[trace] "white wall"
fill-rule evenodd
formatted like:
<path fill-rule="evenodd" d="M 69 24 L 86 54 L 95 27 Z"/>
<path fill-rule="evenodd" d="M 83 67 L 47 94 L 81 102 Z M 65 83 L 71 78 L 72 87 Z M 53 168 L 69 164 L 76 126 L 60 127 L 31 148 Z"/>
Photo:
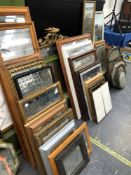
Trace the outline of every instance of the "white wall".
<path fill-rule="evenodd" d="M 108 14 L 112 12 L 113 8 L 114 8 L 115 0 L 106 0 L 105 4 L 104 5 L 103 12 L 104 10 L 104 17 L 108 15 Z M 122 3 L 124 0 L 117 0 L 116 9 L 115 11 L 117 15 L 119 13 L 121 9 Z M 106 18 L 105 23 L 109 21 L 111 17 L 107 19 Z"/>

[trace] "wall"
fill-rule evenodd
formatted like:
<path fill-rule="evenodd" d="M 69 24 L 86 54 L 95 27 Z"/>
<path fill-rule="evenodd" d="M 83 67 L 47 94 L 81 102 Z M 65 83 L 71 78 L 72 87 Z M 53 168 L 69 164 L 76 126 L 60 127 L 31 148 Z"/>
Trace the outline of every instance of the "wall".
<path fill-rule="evenodd" d="M 24 6 L 25 4 L 25 0 L 0 0 L 0 6 Z"/>

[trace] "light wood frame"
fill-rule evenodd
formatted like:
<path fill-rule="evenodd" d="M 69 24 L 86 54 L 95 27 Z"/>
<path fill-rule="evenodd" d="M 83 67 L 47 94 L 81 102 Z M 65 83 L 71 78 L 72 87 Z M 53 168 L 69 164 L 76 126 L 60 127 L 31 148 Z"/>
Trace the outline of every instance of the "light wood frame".
<path fill-rule="evenodd" d="M 26 61 L 37 57 L 39 60 L 38 56 L 39 58 L 40 53 L 37 40 L 36 37 L 37 39 L 36 35 L 33 21 L 32 23 L 28 23 L 16 24 L 3 24 L 0 28 L 0 33 L 1 31 L 10 30 L 8 31 L 15 30 L 24 30 L 28 29 L 29 31 L 29 35 L 30 33 L 29 39 L 31 40 L 32 48 L 32 53 L 30 54 L 25 55 L 12 58 L 8 58 L 6 61 L 2 56 L 2 53 L 0 56 L 0 62 L 3 63 L 3 61 L 5 65 L 17 64 L 18 63 L 26 60 Z M 4 53 L 5 51 L 8 52 L 8 49 L 4 48 L 2 48 L 2 52 Z M 6 40 L 5 42 L 7 42 Z"/>
<path fill-rule="evenodd" d="M 68 38 L 61 40 L 57 40 L 56 43 L 58 51 L 61 64 L 65 80 L 68 92 L 69 98 L 70 96 L 71 104 L 75 113 L 78 118 L 81 118 L 82 116 L 78 102 L 74 85 L 69 64 L 68 58 L 74 55 L 81 54 L 83 54 L 93 49 L 93 46 L 89 35 L 87 34 L 82 35 Z"/>
<path fill-rule="evenodd" d="M 41 114 L 36 118 L 35 118 L 31 121 L 26 124 L 25 125 L 25 129 L 31 146 L 34 156 L 36 160 L 36 163 L 38 167 L 38 169 L 41 175 L 45 175 L 47 174 L 43 164 L 43 162 L 40 155 L 38 148 L 38 146 L 35 139 L 33 134 L 37 133 L 39 131 L 45 126 L 47 125 L 45 124 L 54 119 L 55 119 L 55 116 L 63 114 L 67 109 L 67 107 L 66 100 L 62 100 L 62 101 L 53 106 L 46 111 Z"/>
<path fill-rule="evenodd" d="M 83 5 L 83 20 L 82 29 L 82 33 L 89 33 L 91 37 L 91 38 L 93 42 L 94 30 L 94 23 L 95 15 L 96 1 L 92 1 L 84 0 Z M 86 10 L 87 7 L 85 6 L 89 5 L 90 3 L 92 5 L 92 9 L 91 10 L 89 9 Z M 86 15 L 86 13 L 89 11 L 88 10 L 92 11 L 88 14 L 90 15 Z M 88 27 L 86 30 L 86 25 Z M 85 21 L 86 16 L 87 18 Z M 92 16 L 91 17 L 91 18 L 88 17 Z M 91 24 L 88 24 L 89 23 Z"/>
<path fill-rule="evenodd" d="M 83 123 L 79 128 L 74 131 L 74 133 L 73 133 L 62 143 L 48 156 L 51 166 L 52 170 L 55 175 L 59 175 L 55 160 L 56 156 L 66 148 L 77 136 L 83 132 L 85 133 L 88 145 L 87 147 L 87 151 L 89 155 L 91 154 L 92 150 L 92 146 L 90 140 L 89 134 L 88 132 L 88 128 L 86 123 Z"/>
<path fill-rule="evenodd" d="M 8 6 L 1 6 L 0 9 L 0 16 L 7 16 L 5 15 L 10 16 L 11 15 L 12 16 L 23 15 L 25 18 L 25 22 L 31 22 L 31 18 L 30 14 L 29 9 L 28 7 L 24 7 L 16 6 L 18 7 Z M 4 24 L 0 22 L 0 26 L 2 24 Z M 12 22 L 7 22 L 7 24 L 10 23 Z"/>
<path fill-rule="evenodd" d="M 31 149 L 23 124 L 21 119 L 20 114 L 17 107 L 19 106 L 17 105 L 15 95 L 12 90 L 11 86 L 11 82 L 9 80 L 7 68 L 2 62 L 0 65 L 0 80 L 2 83 L 3 89 L 9 108 L 12 118 L 14 127 L 15 127 L 17 134 L 19 142 L 20 142 L 21 148 L 23 152 L 25 158 L 30 162 L 33 167 L 35 167 L 36 163 L 35 162 L 34 156 Z"/>
<path fill-rule="evenodd" d="M 21 100 L 18 101 L 19 108 L 21 112 L 22 116 L 22 119 L 24 123 L 25 123 L 31 120 L 36 117 L 43 112 L 48 109 L 52 106 L 59 102 L 63 100 L 63 96 L 61 87 L 60 82 L 58 82 L 46 88 L 43 88 L 39 90 L 33 94 L 31 94 L 27 96 Z M 46 93 L 52 89 L 55 88 L 54 90 L 56 91 L 55 93 L 59 94 L 59 99 L 58 99 L 45 107 L 42 107 L 44 108 L 40 110 L 35 112 L 34 114 L 30 115 L 26 114 L 23 108 L 23 104 L 24 106 L 28 103 L 30 103 L 30 101 L 36 98 L 37 98 L 43 94 Z"/>
<path fill-rule="evenodd" d="M 80 173 L 82 171 L 89 161 L 89 157 L 88 157 L 86 145 L 83 134 L 81 134 L 75 138 L 72 142 L 73 143 L 70 143 L 60 154 L 59 153 L 55 159 L 56 164 L 59 172 L 59 174 L 66 175 L 67 175 L 68 171 L 67 166 L 65 169 L 64 162 L 64 158 L 67 158 L 67 154 L 68 156 L 76 147 L 76 152 L 79 152 L 80 151 L 81 156 L 80 155 L 79 160 L 80 158 L 81 157 L 82 159 L 76 167 L 74 167 L 73 171 L 71 173 L 72 175 L 76 175 Z M 72 163 L 70 159 L 69 161 L 71 162 L 67 163 L 71 166 L 73 166 L 68 163 Z M 75 158 L 70 156 L 72 160 L 73 159 L 74 160 Z M 77 158 L 79 157 L 76 157 L 76 159 Z M 66 161 L 68 161 L 67 159 Z M 79 146 L 79 149 L 78 148 Z"/>

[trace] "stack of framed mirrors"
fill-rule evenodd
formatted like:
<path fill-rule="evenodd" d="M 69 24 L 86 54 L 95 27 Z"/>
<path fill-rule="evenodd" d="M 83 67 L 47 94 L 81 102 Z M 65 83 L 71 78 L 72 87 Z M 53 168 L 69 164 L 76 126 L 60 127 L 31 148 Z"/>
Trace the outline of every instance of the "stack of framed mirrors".
<path fill-rule="evenodd" d="M 88 118 L 88 112 L 84 113 L 81 103 L 78 99 L 78 95 L 75 87 L 74 80 L 74 76 L 72 75 L 72 71 L 70 65 L 75 66 L 74 69 L 78 70 L 82 69 L 86 64 L 87 67 L 96 62 L 95 52 L 91 52 L 89 55 L 88 52 L 89 52 L 93 50 L 93 47 L 90 36 L 88 34 L 84 34 L 84 35 L 73 37 L 67 38 L 63 40 L 57 40 L 56 43 L 60 59 L 61 64 L 64 75 L 65 80 L 68 92 L 68 94 L 70 98 L 73 109 L 76 115 L 79 119 L 81 118 L 85 120 L 89 119 Z M 77 62 L 74 57 L 78 57 L 78 58 Z M 81 58 L 79 56 L 80 56 L 81 54 Z M 87 53 L 87 56 L 86 54 Z M 83 115 L 84 114 L 84 117 Z"/>

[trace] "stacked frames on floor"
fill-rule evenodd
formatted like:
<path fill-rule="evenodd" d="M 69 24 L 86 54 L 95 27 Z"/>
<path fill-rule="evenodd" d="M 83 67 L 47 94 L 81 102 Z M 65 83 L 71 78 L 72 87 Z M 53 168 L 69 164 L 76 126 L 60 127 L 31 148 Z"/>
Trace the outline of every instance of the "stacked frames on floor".
<path fill-rule="evenodd" d="M 41 175 L 52 174 L 61 174 L 62 170 L 66 175 L 66 167 L 64 167 L 65 149 L 66 151 L 66 156 L 69 152 L 69 157 L 73 154 L 77 157 L 78 150 L 82 156 L 80 162 L 78 160 L 77 168 L 71 166 L 73 173 L 80 172 L 85 167 L 89 160 L 89 156 L 92 150 L 87 124 L 82 122 L 77 124 L 74 119 L 76 116 L 71 108 L 68 108 L 62 92 L 60 82 L 56 82 L 52 67 L 45 65 L 44 61 L 40 57 L 39 49 L 34 28 L 34 26 L 29 14 L 28 8 L 1 7 L 2 15 L 17 15 L 13 22 L 4 20 L 0 25 L 1 26 L 0 31 L 4 38 L 7 33 L 8 35 L 8 46 L 5 39 L 3 45 L 8 47 L 2 48 L 0 60 L 0 75 L 2 85 L 6 98 L 12 117 L 13 121 L 20 143 L 24 155 L 34 168 L 37 164 L 37 166 Z M 49 167 L 47 166 L 43 159 L 43 148 L 48 147 L 51 153 L 46 156 Z M 54 140 L 55 144 L 51 144 Z M 16 42 L 18 47 L 16 49 Z M 6 31 L 12 31 L 10 32 L 4 32 Z M 73 152 L 74 148 L 76 152 Z"/>

